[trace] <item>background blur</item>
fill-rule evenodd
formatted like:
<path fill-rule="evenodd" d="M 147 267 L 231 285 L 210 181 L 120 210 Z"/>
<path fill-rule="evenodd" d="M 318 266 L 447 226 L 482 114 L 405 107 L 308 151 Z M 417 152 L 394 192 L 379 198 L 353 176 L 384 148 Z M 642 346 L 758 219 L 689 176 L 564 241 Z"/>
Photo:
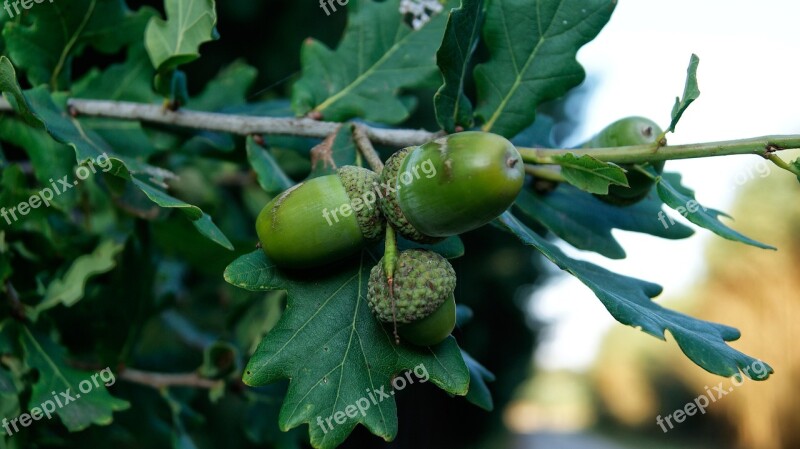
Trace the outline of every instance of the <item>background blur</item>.
<path fill-rule="evenodd" d="M 796 381 L 800 352 L 791 342 L 797 337 L 800 308 L 798 304 L 798 202 L 792 199 L 800 188 L 789 176 L 757 157 L 743 156 L 669 162 L 666 170 L 682 172 L 686 185 L 696 189 L 700 204 L 727 211 L 737 219 L 733 227 L 780 248 L 777 254 L 722 240 L 703 230 L 688 240 L 668 241 L 621 231 L 614 232 L 628 253 L 626 260 L 612 261 L 562 245 L 571 255 L 598 263 L 615 271 L 659 283 L 666 289 L 659 300 L 678 310 L 739 328 L 743 337 L 733 346 L 771 363 L 777 374 L 765 383 L 749 383 L 710 407 L 707 415 L 692 417 L 665 435 L 656 424 L 656 415 L 668 415 L 721 381 L 688 362 L 671 339 L 668 345 L 615 322 L 591 293 L 570 276 L 556 276 L 535 293 L 528 310 L 544 324 L 535 357 L 535 374 L 522 390 L 519 402 L 508 411 L 506 422 L 518 432 L 546 432 L 533 439 L 548 448 L 553 441 L 546 431 L 572 431 L 598 425 L 609 438 L 636 447 L 693 447 L 798 448 L 798 406 L 792 401 L 798 392 Z M 676 144 L 800 132 L 798 73 L 800 38 L 796 30 L 800 4 L 792 1 L 706 1 L 620 2 L 606 29 L 578 54 L 588 74 L 587 82 L 564 103 L 569 122 L 557 126 L 555 138 L 566 147 L 581 143 L 619 117 L 640 114 L 666 124 L 672 103 L 682 90 L 689 55 L 696 52 L 701 58 L 698 76 L 702 96 L 689 109 L 669 142 Z M 563 437 L 564 447 L 593 447 L 582 437 Z"/>

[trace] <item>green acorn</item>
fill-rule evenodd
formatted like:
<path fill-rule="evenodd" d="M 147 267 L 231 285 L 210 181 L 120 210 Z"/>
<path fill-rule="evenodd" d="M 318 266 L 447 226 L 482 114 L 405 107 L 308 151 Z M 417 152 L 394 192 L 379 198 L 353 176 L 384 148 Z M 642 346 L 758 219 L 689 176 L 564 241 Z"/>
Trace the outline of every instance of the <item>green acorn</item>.
<path fill-rule="evenodd" d="M 455 305 L 453 293 L 456 285 L 456 277 L 454 269 L 446 259 L 435 252 L 419 249 L 402 251 L 398 254 L 391 286 L 387 277 L 382 259 L 371 271 L 368 286 L 368 305 L 381 322 L 399 324 L 399 333 L 405 339 L 414 344 L 426 346 L 439 343 L 451 333 L 455 325 Z"/>
<path fill-rule="evenodd" d="M 651 120 L 641 117 L 626 117 L 611 124 L 583 145 L 582 148 L 603 148 L 650 144 L 654 143 L 662 133 L 661 128 Z M 632 164 L 622 164 L 621 167 L 627 170 L 626 176 L 630 187 L 626 187 L 615 185 L 610 185 L 608 195 L 594 195 L 605 202 L 619 206 L 628 206 L 639 202 L 648 195 L 654 184 L 654 180 L 635 169 Z M 665 161 L 648 164 L 659 174 L 663 171 Z"/>
<path fill-rule="evenodd" d="M 291 268 L 306 268 L 323 265 L 353 254 L 370 242 L 380 239 L 385 229 L 385 221 L 378 207 L 375 186 L 379 178 L 374 172 L 360 167 L 346 166 L 339 169 L 336 174 L 311 179 L 286 190 L 263 208 L 256 221 L 256 230 L 263 250 L 271 261 L 282 267 Z"/>
<path fill-rule="evenodd" d="M 525 175 L 523 162 L 519 153 L 509 141 L 495 134 L 480 132 L 464 132 L 444 137 L 417 147 L 410 147 L 399 151 L 390 158 L 381 174 L 381 208 L 387 219 L 400 234 L 410 240 L 426 243 L 434 242 L 442 238 L 463 233 L 484 225 L 494 219 L 510 207 L 522 188 Z"/>

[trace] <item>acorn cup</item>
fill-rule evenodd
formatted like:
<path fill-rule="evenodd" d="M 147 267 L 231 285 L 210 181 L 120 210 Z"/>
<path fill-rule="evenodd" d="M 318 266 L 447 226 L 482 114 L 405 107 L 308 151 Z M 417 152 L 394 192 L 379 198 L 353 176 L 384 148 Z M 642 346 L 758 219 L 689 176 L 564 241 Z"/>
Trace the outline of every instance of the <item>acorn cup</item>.
<path fill-rule="evenodd" d="M 662 129 L 655 123 L 647 118 L 634 116 L 621 119 L 609 125 L 599 133 L 580 147 L 583 148 L 604 148 L 651 144 L 655 143 L 662 133 Z M 609 186 L 609 193 L 605 195 L 594 195 L 599 199 L 607 203 L 619 206 L 627 206 L 635 204 L 647 196 L 655 183 L 653 179 L 635 169 L 632 163 L 619 165 L 627 171 L 626 175 L 630 187 L 615 185 Z M 664 170 L 665 161 L 648 164 L 659 174 Z"/>
<path fill-rule="evenodd" d="M 386 272 L 383 259 L 371 270 L 368 286 L 368 304 L 374 315 L 382 322 L 395 325 L 399 334 L 405 341 L 420 346 L 431 346 L 439 343 L 452 333 L 456 322 L 456 312 L 454 296 L 456 277 L 454 269 L 446 259 L 433 251 L 418 249 L 413 249 L 399 252 L 391 285 Z"/>
<path fill-rule="evenodd" d="M 432 243 L 446 237 L 460 234 L 487 224 L 509 208 L 521 190 L 525 177 L 523 161 L 517 149 L 506 139 L 495 134 L 480 132 L 463 132 L 434 140 L 421 146 L 406 148 L 395 153 L 387 162 L 381 176 L 381 192 L 380 207 L 390 224 L 406 239 L 423 243 Z"/>
<path fill-rule="evenodd" d="M 375 187 L 379 177 L 374 172 L 360 167 L 344 166 L 334 174 L 308 180 L 285 191 L 264 207 L 257 217 L 256 230 L 263 250 L 271 261 L 279 266 L 287 268 L 309 268 L 324 265 L 356 253 L 366 245 L 381 238 L 385 229 L 385 221 L 379 209 Z"/>

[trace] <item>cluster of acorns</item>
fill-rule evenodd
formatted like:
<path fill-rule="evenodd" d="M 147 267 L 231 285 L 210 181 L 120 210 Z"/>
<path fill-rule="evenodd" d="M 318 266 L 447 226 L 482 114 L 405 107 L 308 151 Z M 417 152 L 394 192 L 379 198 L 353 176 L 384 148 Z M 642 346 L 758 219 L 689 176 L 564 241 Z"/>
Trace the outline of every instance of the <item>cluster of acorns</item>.
<path fill-rule="evenodd" d="M 504 137 L 482 132 L 463 132 L 438 139 L 423 145 L 400 150 L 391 157 L 380 175 L 364 168 L 349 166 L 340 168 L 336 174 L 312 179 L 287 190 L 267 204 L 258 216 L 256 227 L 261 246 L 270 260 L 278 266 L 293 269 L 305 269 L 325 265 L 355 253 L 368 244 L 383 238 L 387 220 L 392 228 L 409 241 L 431 243 L 478 228 L 493 220 L 511 206 L 523 186 L 525 174 L 523 162 L 517 149 Z M 396 253 L 388 248 L 384 258 L 394 258 L 388 265 L 383 258 L 371 271 L 368 288 L 368 303 L 375 316 L 384 323 L 393 323 L 406 342 L 422 346 L 434 345 L 444 340 L 454 330 L 456 315 L 454 296 L 456 277 L 454 269 L 444 257 L 430 250 L 412 249 Z M 424 165 L 427 173 L 436 176 L 419 176 L 419 168 Z M 334 221 L 325 212 L 338 211 Z"/>
<path fill-rule="evenodd" d="M 271 261 L 284 268 L 303 269 L 325 265 L 355 253 L 368 244 L 381 239 L 388 224 L 407 240 L 428 244 L 478 228 L 493 220 L 511 206 L 522 188 L 525 176 L 523 161 L 517 149 L 503 137 L 485 132 L 463 132 L 438 139 L 423 145 L 400 150 L 389 159 L 380 175 L 364 168 L 349 166 L 340 168 L 335 175 L 314 178 L 285 191 L 264 207 L 258 217 L 256 226 L 261 246 Z M 387 250 L 383 258 L 371 271 L 368 288 L 368 304 L 379 321 L 399 326 L 398 332 L 408 342 L 423 346 L 435 345 L 445 339 L 455 327 L 455 271 L 446 259 L 432 250 L 412 249 L 395 254 L 393 239 L 387 239 Z M 617 147 L 654 143 L 662 130 L 650 120 L 639 117 L 629 117 L 613 123 L 585 144 L 582 148 Z M 655 180 L 631 165 L 621 165 L 628 173 L 629 187 L 611 186 L 608 195 L 597 196 L 600 200 L 622 207 L 631 205 L 645 198 L 652 189 Z M 649 164 L 660 175 L 664 163 Z M 425 173 L 432 176 L 419 176 L 420 167 L 426 168 Z"/>

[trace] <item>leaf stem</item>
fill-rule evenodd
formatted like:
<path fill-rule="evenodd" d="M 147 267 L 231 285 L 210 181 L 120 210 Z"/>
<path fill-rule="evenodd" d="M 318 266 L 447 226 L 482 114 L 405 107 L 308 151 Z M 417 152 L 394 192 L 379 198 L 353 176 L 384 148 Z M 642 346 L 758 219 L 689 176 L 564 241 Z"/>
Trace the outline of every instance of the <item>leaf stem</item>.
<path fill-rule="evenodd" d="M 800 178 L 800 169 L 797 168 L 787 163 L 776 154 L 771 153 L 766 157 L 777 166 L 792 173 Z"/>
<path fill-rule="evenodd" d="M 624 163 L 633 164 L 671 160 L 731 155 L 750 154 L 758 155 L 770 159 L 770 155 L 776 151 L 800 148 L 800 135 L 775 135 L 736 140 L 656 147 L 651 144 L 622 147 L 579 149 L 518 148 L 524 161 L 531 164 L 556 164 L 556 157 L 572 154 L 577 157 L 588 155 L 605 162 Z"/>
<path fill-rule="evenodd" d="M 547 180 L 555 182 L 567 182 L 563 175 L 559 172 L 553 169 L 526 164 L 525 167 L 525 172 L 539 179 Z"/>

